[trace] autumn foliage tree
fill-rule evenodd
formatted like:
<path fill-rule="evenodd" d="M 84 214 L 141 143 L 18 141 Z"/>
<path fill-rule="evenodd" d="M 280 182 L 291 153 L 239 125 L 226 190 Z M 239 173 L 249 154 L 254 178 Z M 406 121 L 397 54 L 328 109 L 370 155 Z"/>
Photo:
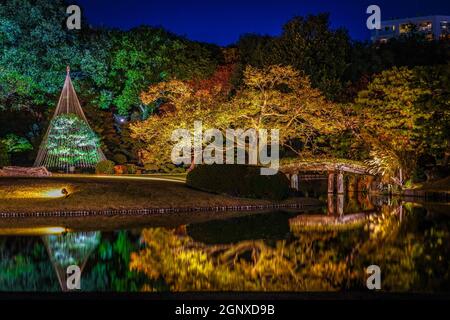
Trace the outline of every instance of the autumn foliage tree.
<path fill-rule="evenodd" d="M 135 123 L 131 125 L 132 136 L 143 143 L 142 156 L 144 163 L 152 163 L 156 164 L 161 161 L 169 161 L 172 142 L 170 141 L 172 131 L 179 128 L 193 128 L 194 121 L 202 121 L 204 129 L 215 128 L 223 131 L 227 128 L 254 129 L 280 129 L 280 143 L 294 150 L 290 142 L 294 139 L 300 139 L 306 149 L 314 145 L 314 138 L 319 134 L 332 133 L 343 128 L 342 114 L 338 106 L 329 102 L 321 95 L 320 91 L 311 87 L 308 77 L 290 67 L 275 65 L 263 69 L 259 69 L 248 66 L 244 73 L 244 83 L 234 96 L 229 97 L 229 85 L 220 69 L 215 76 L 196 85 L 186 82 L 175 80 L 160 83 L 151 87 L 141 95 L 142 102 L 146 104 L 160 102 L 160 111 L 145 121 Z"/>
<path fill-rule="evenodd" d="M 326 100 L 319 90 L 312 87 L 310 82 L 309 77 L 289 66 L 274 65 L 263 69 L 248 66 L 244 72 L 244 85 L 231 102 L 232 116 L 232 124 L 238 127 L 260 129 L 280 129 L 280 143 L 298 153 L 314 148 L 315 138 L 320 134 L 331 134 L 343 129 L 342 113 L 339 106 Z M 293 139 L 299 139 L 303 145 L 303 149 L 294 149 L 291 143 Z"/>
<path fill-rule="evenodd" d="M 450 111 L 448 100 L 448 75 L 450 74 L 448 66 L 437 67 L 395 68 L 383 72 L 375 77 L 366 90 L 360 92 L 356 100 L 356 106 L 360 117 L 361 135 L 371 148 L 371 159 L 369 163 L 376 173 L 380 173 L 389 177 L 391 183 L 401 185 L 411 177 L 416 168 L 419 157 L 426 155 L 431 156 L 438 160 L 443 158 L 448 149 Z"/>
<path fill-rule="evenodd" d="M 160 166 L 171 162 L 170 157 L 173 142 L 171 138 L 173 130 L 184 128 L 189 129 L 193 128 L 195 121 L 202 121 L 203 129 L 214 128 L 224 128 L 227 122 L 224 102 L 225 96 L 221 86 L 220 85 L 214 86 L 209 89 L 196 89 L 187 82 L 176 80 L 172 80 L 165 82 L 161 82 L 151 87 L 146 91 L 141 94 L 141 99 L 144 104 L 158 103 L 159 107 L 153 115 L 144 121 L 133 123 L 130 126 L 132 137 L 140 141 L 142 147 L 139 153 L 141 160 L 144 164 L 149 164 Z"/>

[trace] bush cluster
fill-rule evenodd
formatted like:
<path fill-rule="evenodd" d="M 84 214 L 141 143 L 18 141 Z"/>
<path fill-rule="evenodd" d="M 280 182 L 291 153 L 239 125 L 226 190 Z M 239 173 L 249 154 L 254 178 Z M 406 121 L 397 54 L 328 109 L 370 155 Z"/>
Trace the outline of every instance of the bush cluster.
<path fill-rule="evenodd" d="M 113 161 L 109 160 L 104 160 L 97 163 L 96 168 L 96 174 L 114 174 L 115 172 L 114 168 L 115 164 Z"/>

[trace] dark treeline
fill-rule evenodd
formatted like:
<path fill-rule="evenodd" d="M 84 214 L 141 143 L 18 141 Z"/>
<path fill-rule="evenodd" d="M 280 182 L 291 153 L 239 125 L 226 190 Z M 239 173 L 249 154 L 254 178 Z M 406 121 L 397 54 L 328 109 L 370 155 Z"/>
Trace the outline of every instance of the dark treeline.
<path fill-rule="evenodd" d="M 284 25 L 282 33 L 279 37 L 263 36 L 255 34 L 243 35 L 236 45 L 239 55 L 239 66 L 241 71 L 248 64 L 259 68 L 274 64 L 290 65 L 306 73 L 310 78 L 313 86 L 317 87 L 330 99 L 342 102 L 352 102 L 358 91 L 365 88 L 373 75 L 394 67 L 406 66 L 407 67 L 436 65 L 448 63 L 450 56 L 450 46 L 448 42 L 427 41 L 421 34 L 411 34 L 398 39 L 394 39 L 385 44 L 378 45 L 367 42 L 352 41 L 345 29 L 331 30 L 329 24 L 329 14 L 320 14 L 303 17 L 294 17 Z M 240 74 L 236 75 L 236 82 L 241 79 Z"/>

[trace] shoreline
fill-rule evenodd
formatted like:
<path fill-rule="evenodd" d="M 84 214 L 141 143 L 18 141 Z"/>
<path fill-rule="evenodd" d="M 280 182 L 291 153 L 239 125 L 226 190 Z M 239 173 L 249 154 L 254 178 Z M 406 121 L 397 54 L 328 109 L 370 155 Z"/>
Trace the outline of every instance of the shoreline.
<path fill-rule="evenodd" d="M 242 212 L 277 209 L 301 209 L 307 207 L 319 207 L 323 205 L 318 199 L 316 204 L 315 201 L 288 203 L 281 203 L 254 205 L 243 205 L 221 206 L 187 207 L 148 208 L 136 209 L 120 209 L 98 210 L 47 211 L 35 212 L 0 212 L 0 218 L 25 218 L 48 217 L 73 217 L 96 216 L 144 216 L 160 214 L 182 213 L 197 212 L 223 212 L 227 211 L 238 212 Z"/>
<path fill-rule="evenodd" d="M 315 199 L 294 197 L 279 201 L 265 199 L 241 198 L 201 191 L 186 186 L 184 182 L 178 181 L 162 180 L 154 177 L 140 178 L 119 177 L 115 178 L 107 177 L 64 177 L 5 179 L 0 179 L 0 217 L 59 217 L 110 216 L 118 215 L 125 216 L 143 216 L 155 214 L 164 214 L 188 212 L 246 211 L 285 208 L 299 208 L 309 205 L 324 206 L 322 201 Z M 60 191 L 64 189 L 68 190 L 69 196 L 65 197 Z M 51 197 L 54 193 L 56 197 Z"/>

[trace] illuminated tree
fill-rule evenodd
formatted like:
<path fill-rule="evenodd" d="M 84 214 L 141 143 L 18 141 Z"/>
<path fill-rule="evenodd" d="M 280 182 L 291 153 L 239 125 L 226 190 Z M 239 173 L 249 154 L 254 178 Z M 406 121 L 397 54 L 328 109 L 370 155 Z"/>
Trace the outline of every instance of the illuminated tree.
<path fill-rule="evenodd" d="M 224 85 L 203 87 L 197 90 L 188 83 L 177 80 L 168 81 L 152 86 L 141 94 L 141 99 L 145 104 L 159 102 L 160 106 L 155 115 L 144 121 L 131 124 L 132 136 L 141 142 L 142 150 L 142 160 L 146 163 L 170 162 L 171 142 L 171 134 L 174 129 L 183 128 L 192 129 L 195 121 L 202 121 L 204 129 L 215 128 L 223 131 L 227 128 L 257 129 L 280 129 L 280 143 L 298 152 L 290 143 L 293 139 L 301 139 L 306 149 L 314 149 L 314 138 L 321 134 L 331 134 L 337 132 L 343 128 L 345 124 L 339 107 L 327 101 L 318 90 L 311 87 L 308 78 L 290 67 L 278 66 L 272 66 L 264 69 L 258 69 L 248 66 L 245 72 L 244 83 L 235 96 L 230 99 L 227 95 L 227 91 L 219 90 Z"/>
<path fill-rule="evenodd" d="M 315 149 L 315 138 L 321 134 L 333 134 L 343 129 L 345 123 L 339 106 L 326 100 L 319 90 L 312 88 L 308 77 L 302 73 L 289 66 L 274 65 L 263 69 L 259 69 L 248 66 L 244 73 L 244 85 L 231 102 L 231 121 L 235 127 L 259 129 L 263 128 L 270 129 L 275 128 L 280 130 L 280 143 L 296 152 Z M 303 144 L 303 150 L 294 149 L 291 145 L 292 139 L 299 139 Z"/>
<path fill-rule="evenodd" d="M 138 122 L 130 124 L 131 136 L 139 141 L 141 148 L 140 152 L 142 161 L 149 164 L 160 165 L 171 162 L 170 157 L 172 147 L 174 143 L 171 139 L 172 130 L 183 128 L 192 129 L 194 125 L 194 121 L 202 121 L 204 129 L 212 128 L 225 129 L 229 123 L 230 113 L 227 113 L 226 96 L 227 92 L 222 85 L 206 85 L 207 89 L 203 87 L 199 89 L 194 89 L 189 83 L 177 80 L 165 81 L 152 86 L 141 94 L 141 99 L 144 104 L 156 103 L 160 104 L 155 113 L 145 121 Z"/>
<path fill-rule="evenodd" d="M 154 28 L 143 26 L 127 32 L 115 32 L 111 33 L 112 48 L 111 53 L 111 67 L 108 76 L 107 89 L 101 92 L 100 106 L 105 109 L 112 105 L 116 106 L 120 115 L 127 115 L 135 108 L 143 105 L 139 98 L 140 93 L 151 85 L 168 79 L 175 78 L 186 80 L 193 78 L 203 78 L 210 75 L 216 66 L 218 56 L 213 54 L 214 45 L 209 47 L 200 43 L 192 42 L 172 34 L 161 28 Z"/>
<path fill-rule="evenodd" d="M 392 178 L 391 182 L 401 185 L 410 178 L 417 165 L 418 158 L 422 155 L 429 154 L 437 159 L 442 159 L 448 150 L 450 110 L 448 100 L 448 82 L 450 71 L 448 66 L 440 67 L 422 67 L 411 69 L 405 67 L 392 69 L 384 72 L 375 77 L 366 90 L 360 92 L 356 101 L 356 105 L 360 118 L 361 135 L 371 148 L 372 160 L 368 163 L 373 166 L 376 172 L 385 172 Z"/>
<path fill-rule="evenodd" d="M 33 149 L 32 145 L 30 143 L 26 138 L 18 136 L 14 134 L 8 134 L 2 141 L 6 146 L 9 153 L 16 153 L 25 152 Z"/>
<path fill-rule="evenodd" d="M 100 144 L 99 139 L 86 122 L 74 114 L 61 114 L 52 120 L 45 148 L 47 149 L 49 161 L 48 167 L 60 167 L 67 168 L 71 166 L 84 166 L 86 167 L 94 165 L 100 161 L 100 157 L 98 151 Z"/>

